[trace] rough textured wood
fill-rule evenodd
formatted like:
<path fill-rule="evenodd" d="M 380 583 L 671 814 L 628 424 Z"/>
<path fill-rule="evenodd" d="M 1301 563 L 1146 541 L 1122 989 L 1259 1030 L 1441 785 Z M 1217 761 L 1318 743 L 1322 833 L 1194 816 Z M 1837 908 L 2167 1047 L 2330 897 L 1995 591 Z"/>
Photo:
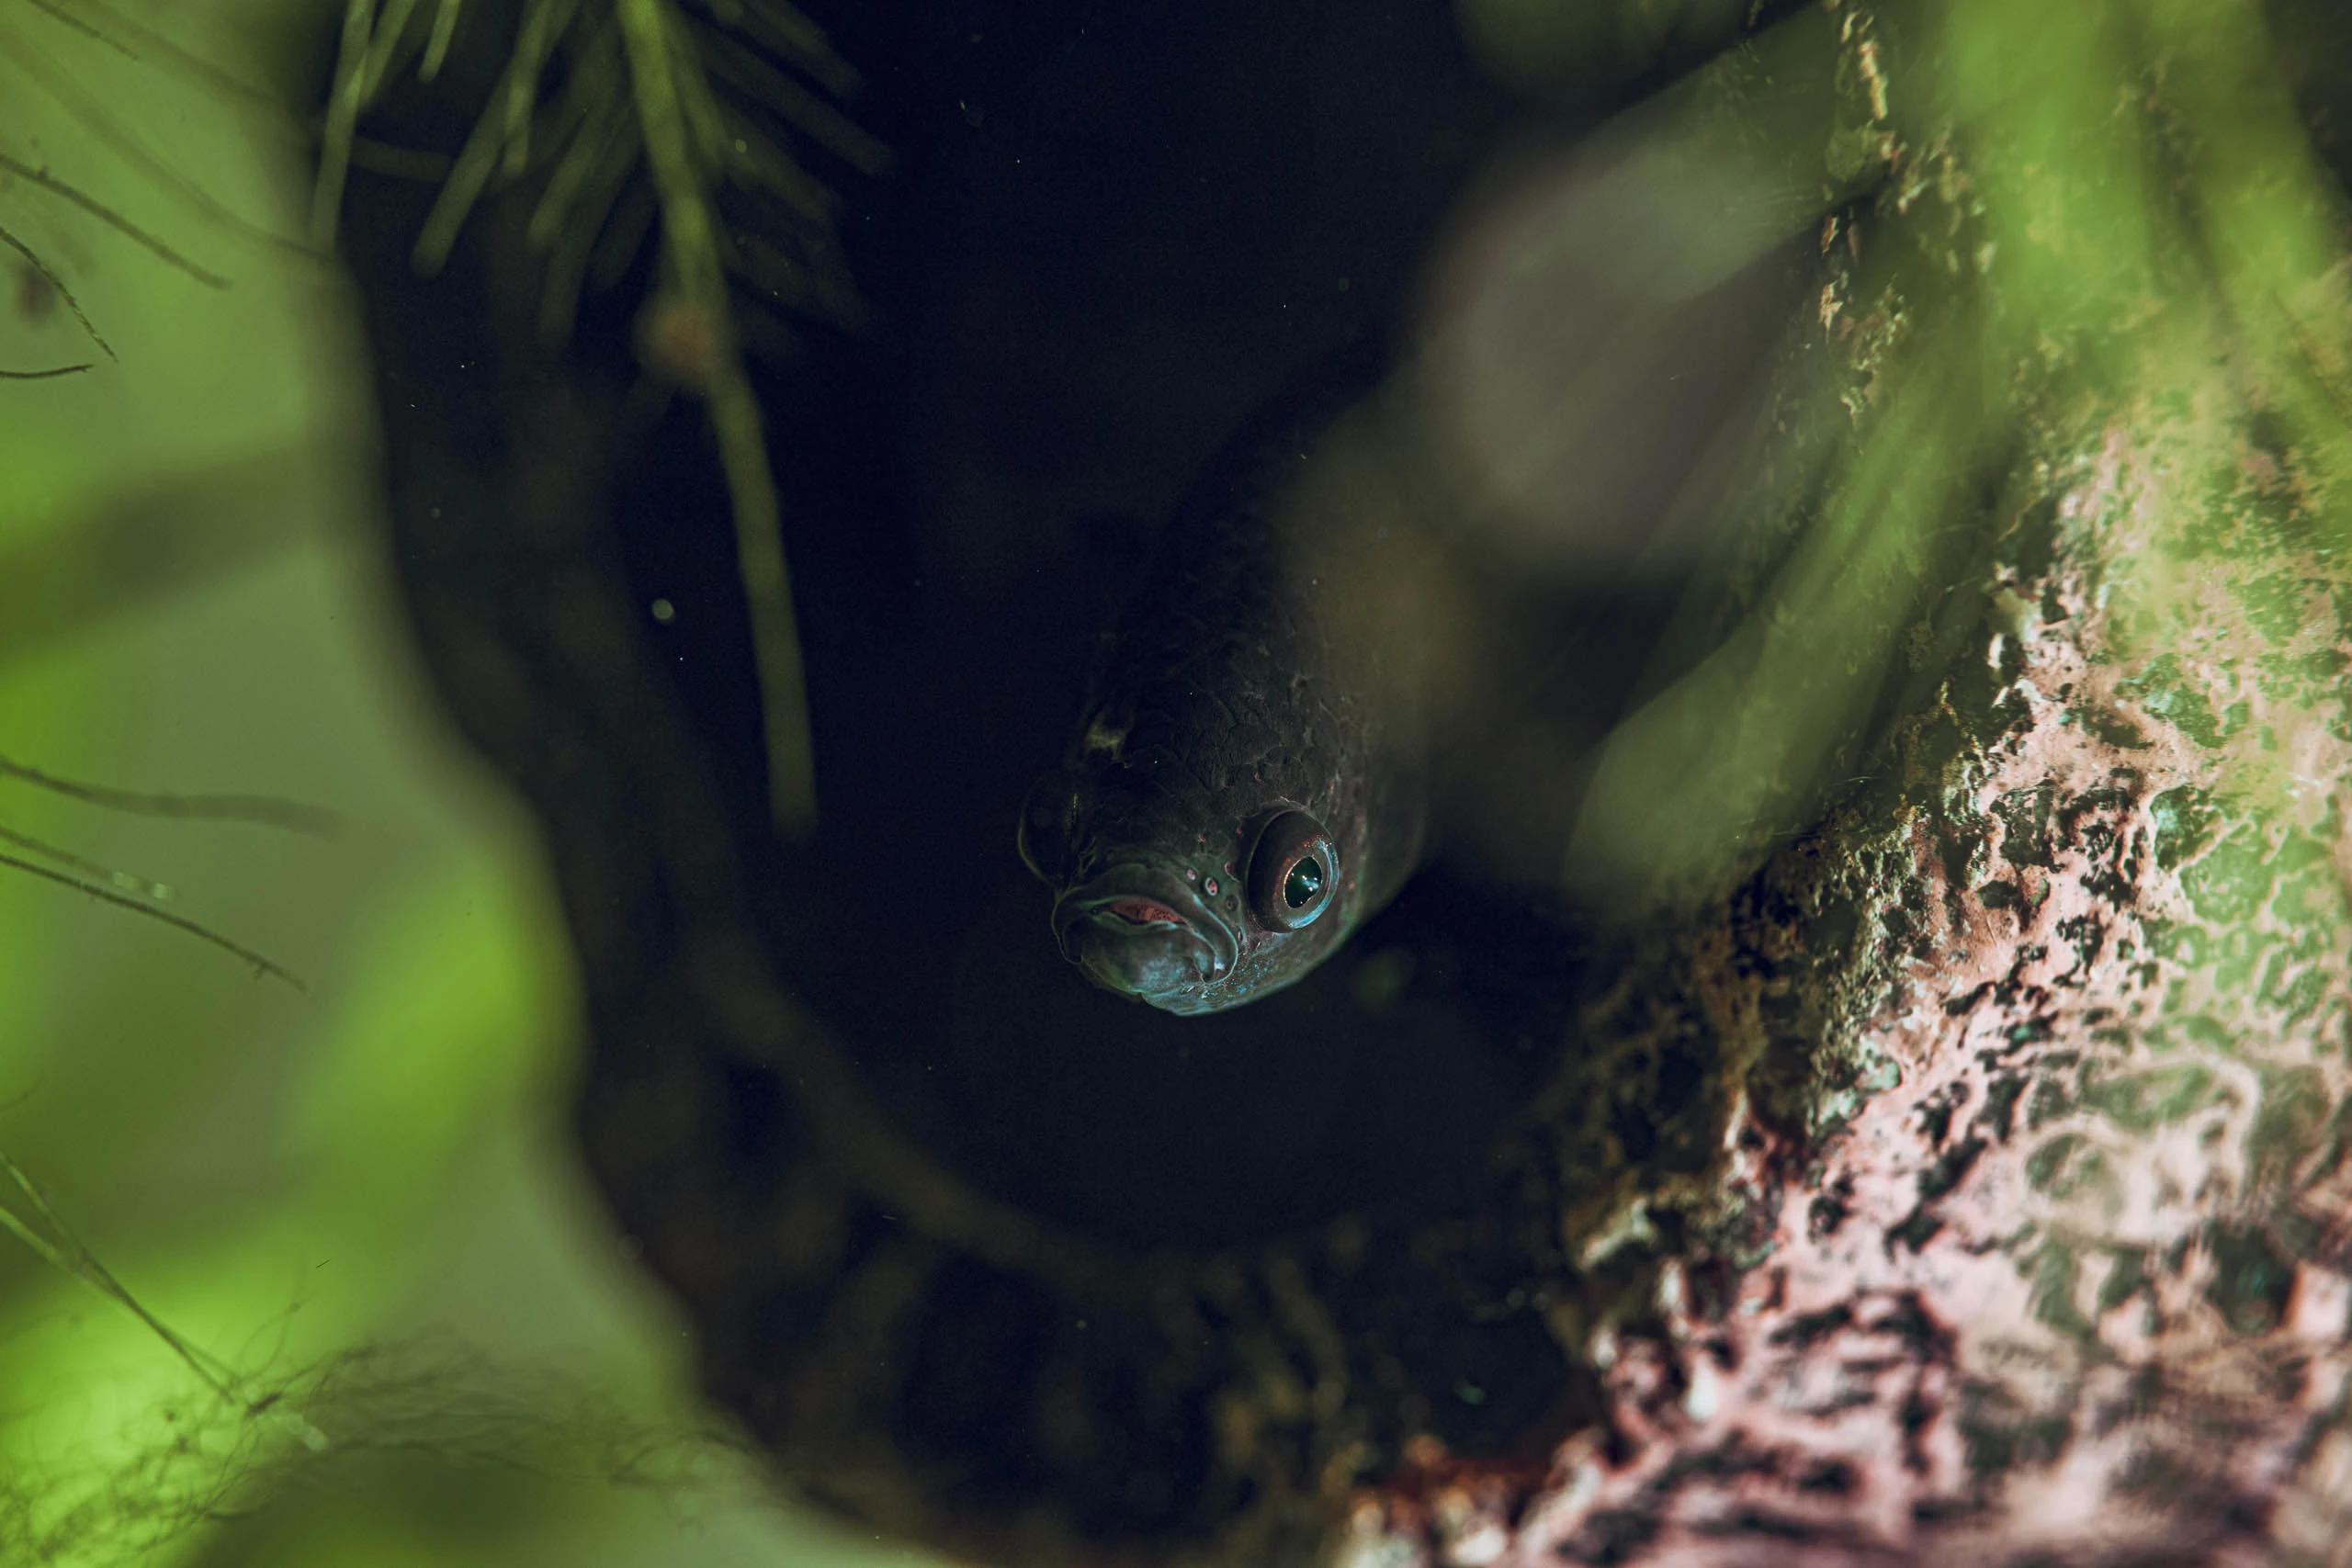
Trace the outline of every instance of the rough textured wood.
<path fill-rule="evenodd" d="M 1945 762 L 1940 799 L 1915 787 L 1893 813 L 1852 808 L 1758 879 L 1805 900 L 1858 866 L 1852 939 L 1889 960 L 1889 977 L 1853 1028 L 1826 1036 L 1839 1068 L 1814 1084 L 1815 1136 L 1750 1120 L 1726 1183 L 1750 1213 L 1756 1251 L 1745 1265 L 1701 1251 L 1663 1266 L 1654 1317 L 1593 1336 L 1607 1415 L 1566 1446 L 1534 1502 L 1468 1485 L 1362 1506 L 1357 1562 L 2337 1562 L 2347 1522 L 2342 1425 L 2352 1262 L 2343 1251 L 2345 1126 L 2352 1077 L 2342 791 L 2352 750 L 2342 682 L 2347 630 L 2331 562 L 2294 545 L 2296 507 L 2278 464 L 2240 432 L 2199 433 L 2148 415 L 2083 453 L 2056 512 L 2057 558 L 2043 577 L 2004 586 L 2014 617 L 1988 651 L 2001 668 L 1998 739 Z M 2155 558 L 2174 573 L 2163 635 L 2134 649 L 2113 607 L 2147 587 L 2114 563 Z M 1789 927 L 1794 945 L 1817 939 L 1833 908 L 1816 903 Z M 2183 533 L 2210 530 L 2216 549 L 2180 554 Z"/>

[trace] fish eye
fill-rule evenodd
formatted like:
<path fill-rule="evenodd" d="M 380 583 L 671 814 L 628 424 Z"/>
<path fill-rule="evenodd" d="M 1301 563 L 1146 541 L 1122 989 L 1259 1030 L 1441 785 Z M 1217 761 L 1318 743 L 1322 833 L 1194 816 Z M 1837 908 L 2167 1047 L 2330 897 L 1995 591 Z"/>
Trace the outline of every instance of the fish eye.
<path fill-rule="evenodd" d="M 1254 910 L 1266 925 L 1277 931 L 1295 931 L 1312 922 L 1329 908 L 1336 882 L 1335 852 L 1328 834 L 1314 818 L 1303 811 L 1288 810 L 1276 817 L 1262 831 L 1250 866 L 1250 898 Z"/>
<path fill-rule="evenodd" d="M 1022 807 L 1015 842 L 1022 860 L 1034 875 L 1051 886 L 1058 886 L 1070 868 L 1074 842 L 1084 809 L 1085 796 L 1081 781 L 1069 771 L 1057 771 L 1040 777 L 1031 788 Z"/>

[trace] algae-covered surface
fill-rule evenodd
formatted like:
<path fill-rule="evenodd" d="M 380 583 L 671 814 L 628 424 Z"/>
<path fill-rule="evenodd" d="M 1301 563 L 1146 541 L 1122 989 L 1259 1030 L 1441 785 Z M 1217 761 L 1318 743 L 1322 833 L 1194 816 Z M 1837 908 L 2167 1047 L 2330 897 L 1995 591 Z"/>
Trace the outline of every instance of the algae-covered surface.
<path fill-rule="evenodd" d="M 1714 1191 L 1731 1223 L 1664 1263 L 1649 1314 L 1588 1341 L 1607 1386 L 1604 1416 L 1566 1448 L 1532 1501 L 1471 1480 L 1361 1509 L 1360 1561 L 1668 1562 L 2340 1562 L 2344 1547 L 2347 1303 L 2341 1188 L 2352 1014 L 2344 805 L 2352 740 L 2346 705 L 2343 192 L 2305 138 L 2334 66 L 2282 68 L 2278 37 L 2310 39 L 2290 11 L 2081 7 L 2063 17 L 1838 6 L 1850 123 L 1888 181 L 1841 225 L 1860 243 L 1821 302 L 1826 349 L 1843 362 L 1860 484 L 1875 443 L 1915 440 L 1902 409 L 1931 388 L 1954 449 L 1908 454 L 1929 468 L 1989 451 L 1988 479 L 1928 503 L 1934 527 L 1978 530 L 1985 614 L 1869 752 L 1859 787 L 1700 926 L 1766 932 L 1780 962 L 1726 974 L 1727 1021 L 1768 1040 Z M 1766 670 L 1781 707 L 1840 701 L 1838 669 Z M 1923 523 L 1917 491 L 1871 525 L 1894 533 Z M 1801 1083 L 1770 1066 L 1778 1049 L 1810 1061 Z"/>
<path fill-rule="evenodd" d="M 635 1280 L 573 1173 L 560 1120 L 577 1017 L 572 973 L 530 829 L 500 787 L 452 743 L 422 686 L 386 595 L 367 408 L 347 291 L 332 265 L 300 252 L 311 169 L 299 123 L 224 92 L 176 48 L 241 81 L 279 89 L 300 7 L 107 8 L 7 0 L 0 24 L 0 230 L 23 245 L 0 255 L 0 372 L 85 368 L 0 385 L 0 756 L 54 776 L 172 797 L 163 814 L 107 809 L 8 777 L 0 785 L 7 852 L 195 921 L 285 966 L 301 990 L 187 934 L 28 874 L 0 874 L 0 1149 L 36 1188 L 0 1194 L 36 1245 L 0 1234 L 0 1563 L 854 1563 L 909 1560 L 778 1511 L 752 1488 L 680 1392 L 687 1359 L 674 1318 Z M 177 796 L 284 796 L 334 814 L 328 834 L 172 815 Z M 187 261 L 177 265 L 28 174 L 66 184 Z M 92 1285 L 101 1269 L 162 1327 Z"/>

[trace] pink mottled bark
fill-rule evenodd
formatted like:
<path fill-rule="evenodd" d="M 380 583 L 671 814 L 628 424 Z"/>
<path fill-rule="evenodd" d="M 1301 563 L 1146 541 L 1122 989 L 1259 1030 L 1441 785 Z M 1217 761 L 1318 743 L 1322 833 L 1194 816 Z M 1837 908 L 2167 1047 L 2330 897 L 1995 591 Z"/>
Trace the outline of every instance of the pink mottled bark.
<path fill-rule="evenodd" d="M 2015 582 L 2026 721 L 1973 764 L 1965 801 L 1991 829 L 1984 853 L 1954 862 L 1924 817 L 1902 827 L 1927 887 L 1928 946 L 1853 1043 L 1885 1086 L 1812 1146 L 1749 1121 L 1722 1179 L 1770 1222 L 1770 1252 L 1724 1290 L 1705 1259 L 1666 1267 L 1650 1324 L 1590 1338 L 1608 1391 L 1606 1424 L 1567 1441 L 1535 1495 L 1468 1474 L 1363 1500 L 1347 1553 L 1355 1564 L 1772 1564 L 2352 1561 L 2352 1442 L 2335 1424 L 2352 1369 L 2352 1180 L 2341 1130 L 2352 1077 L 2342 898 L 2348 856 L 2339 805 L 2348 750 L 2339 684 L 2293 689 L 2256 671 L 2341 666 L 2342 635 L 2312 575 L 2285 636 L 2251 626 L 2242 590 L 2261 564 L 2243 554 L 2158 570 L 2180 683 L 2155 688 L 2099 589 L 2165 551 L 2181 503 L 2156 451 L 2113 439 L 2061 507 L 2062 561 L 2046 583 Z M 2277 477 L 2248 462 L 2242 494 L 2275 490 Z M 2182 811 L 2211 811 L 2203 837 L 2184 836 Z"/>

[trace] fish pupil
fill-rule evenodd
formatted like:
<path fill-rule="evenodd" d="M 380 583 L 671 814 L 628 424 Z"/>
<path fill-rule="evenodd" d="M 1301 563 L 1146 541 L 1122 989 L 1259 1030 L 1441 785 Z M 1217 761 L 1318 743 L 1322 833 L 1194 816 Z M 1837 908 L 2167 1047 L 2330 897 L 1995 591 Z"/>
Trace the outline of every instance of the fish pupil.
<path fill-rule="evenodd" d="M 1322 870 L 1312 857 L 1302 857 L 1289 871 L 1283 884 L 1283 897 L 1291 908 L 1305 908 L 1320 893 L 1323 884 Z"/>

